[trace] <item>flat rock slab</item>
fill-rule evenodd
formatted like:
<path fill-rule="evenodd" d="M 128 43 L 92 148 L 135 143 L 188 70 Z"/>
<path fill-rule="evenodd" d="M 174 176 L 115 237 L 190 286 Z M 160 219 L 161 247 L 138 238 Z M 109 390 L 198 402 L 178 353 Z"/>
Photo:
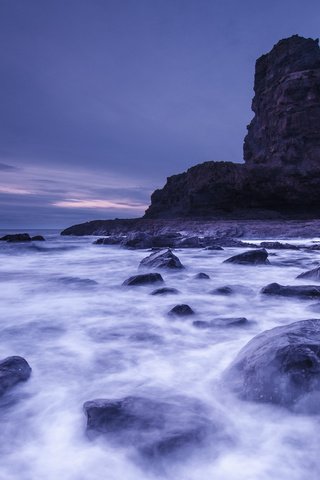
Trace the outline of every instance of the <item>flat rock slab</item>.
<path fill-rule="evenodd" d="M 308 285 L 304 286 L 284 286 L 277 283 L 271 283 L 264 287 L 261 291 L 262 294 L 269 295 L 289 297 L 294 297 L 310 299 L 311 298 L 316 298 L 320 297 L 320 286 Z"/>
<path fill-rule="evenodd" d="M 9 389 L 16 385 L 17 383 L 28 380 L 31 374 L 31 368 L 28 363 L 25 359 L 19 356 L 13 356 L 5 359 L 0 362 L 0 396 L 2 395 Z"/>
<path fill-rule="evenodd" d="M 225 374 L 226 385 L 236 392 L 240 398 L 251 401 L 272 403 L 294 408 L 305 413 L 320 412 L 320 320 L 312 320 L 298 321 L 288 325 L 277 327 L 259 334 L 248 343 L 240 352 Z"/>
<path fill-rule="evenodd" d="M 122 285 L 125 286 L 138 286 L 151 284 L 158 283 L 163 283 L 163 279 L 161 275 L 158 273 L 148 273 L 144 274 L 136 275 L 130 277 L 126 280 L 124 281 Z"/>
<path fill-rule="evenodd" d="M 250 250 L 240 254 L 231 257 L 225 260 L 223 263 L 230 263 L 248 265 L 267 265 L 269 264 L 268 257 L 268 252 L 264 249 L 259 249 L 257 250 Z"/>

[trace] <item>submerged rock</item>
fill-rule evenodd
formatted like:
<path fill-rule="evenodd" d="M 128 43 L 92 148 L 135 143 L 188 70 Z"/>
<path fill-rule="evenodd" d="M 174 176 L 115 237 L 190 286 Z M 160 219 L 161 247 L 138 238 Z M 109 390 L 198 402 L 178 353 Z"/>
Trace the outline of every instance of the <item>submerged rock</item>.
<path fill-rule="evenodd" d="M 219 317 L 209 321 L 203 321 L 199 320 L 193 322 L 193 326 L 200 329 L 205 329 L 219 327 L 229 327 L 240 326 L 245 325 L 249 323 L 246 317 L 231 317 L 233 318 L 228 317 L 224 318 L 225 317 Z"/>
<path fill-rule="evenodd" d="M 210 276 L 207 274 L 203 272 L 200 272 L 193 277 L 196 279 L 210 279 Z"/>
<path fill-rule="evenodd" d="M 87 418 L 87 430 L 90 435 L 103 435 L 110 441 L 117 444 L 134 447 L 141 456 L 152 459 L 164 457 L 182 455 L 188 450 L 200 447 L 210 434 L 214 434 L 218 440 L 223 432 L 220 420 L 214 424 L 208 419 L 204 406 L 190 399 L 175 398 L 162 400 L 136 396 L 129 396 L 119 399 L 100 399 L 86 402 L 83 407 Z"/>
<path fill-rule="evenodd" d="M 235 391 L 242 399 L 260 402 L 267 402 L 295 408 L 306 413 L 320 412 L 320 320 L 305 320 L 274 328 L 258 335 L 249 342 L 240 352 L 225 374 L 226 384 Z"/>
<path fill-rule="evenodd" d="M 177 289 L 168 287 L 164 287 L 155 290 L 151 292 L 151 295 L 168 295 L 177 294 L 181 293 Z"/>
<path fill-rule="evenodd" d="M 297 276 L 297 279 L 308 279 L 318 281 L 320 282 L 320 267 L 315 267 L 317 268 L 312 269 L 301 274 Z"/>
<path fill-rule="evenodd" d="M 169 248 L 166 252 L 161 251 L 157 251 L 152 253 L 141 261 L 139 267 L 154 268 L 183 269 L 184 267 L 177 256 L 173 254 L 173 253 Z"/>
<path fill-rule="evenodd" d="M 320 286 L 309 285 L 305 286 L 284 286 L 277 283 L 271 283 L 264 287 L 261 291 L 262 294 L 271 295 L 275 295 L 287 297 L 313 298 L 320 297 Z"/>
<path fill-rule="evenodd" d="M 194 312 L 190 306 L 186 304 L 179 304 L 174 307 L 169 311 L 169 315 L 183 316 L 187 316 L 194 315 Z"/>
<path fill-rule="evenodd" d="M 18 383 L 22 381 L 26 381 L 30 377 L 31 373 L 31 368 L 25 359 L 19 356 L 12 356 L 0 361 L 0 396 L 4 394 L 6 390 L 10 389 Z"/>
<path fill-rule="evenodd" d="M 251 250 L 231 257 L 225 260 L 223 263 L 231 263 L 247 265 L 267 265 L 269 264 L 268 257 L 268 252 L 264 249 L 260 249 L 256 250 Z"/>
<path fill-rule="evenodd" d="M 124 281 L 122 285 L 125 286 L 135 286 L 151 284 L 156 283 L 163 283 L 163 279 L 161 275 L 158 273 L 148 273 L 144 274 L 136 275 L 130 277 L 126 280 Z"/>
<path fill-rule="evenodd" d="M 37 235 L 35 236 L 34 236 L 30 239 L 33 241 L 45 241 L 45 238 L 41 235 Z"/>

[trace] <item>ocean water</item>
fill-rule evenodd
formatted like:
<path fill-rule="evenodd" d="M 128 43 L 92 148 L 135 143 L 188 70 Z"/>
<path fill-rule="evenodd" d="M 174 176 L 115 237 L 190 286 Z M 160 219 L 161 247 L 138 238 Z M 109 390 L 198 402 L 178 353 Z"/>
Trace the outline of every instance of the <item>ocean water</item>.
<path fill-rule="evenodd" d="M 179 480 L 318 480 L 320 476 L 320 427 L 319 416 L 298 415 L 277 406 L 250 403 L 237 399 L 224 382 L 223 373 L 242 347 L 253 337 L 264 330 L 304 319 L 318 317 L 308 309 L 313 302 L 281 298 L 265 298 L 259 293 L 261 288 L 271 282 L 286 284 L 306 284 L 294 278 L 300 273 L 319 264 L 320 251 L 274 251 L 269 258 L 273 265 L 252 267 L 222 263 L 225 258 L 244 250 L 227 248 L 223 251 L 206 251 L 195 248 L 175 251 L 186 268 L 182 272 L 162 272 L 166 286 L 177 288 L 181 293 L 175 296 L 151 296 L 152 286 L 129 288 L 120 286 L 125 279 L 137 273 L 139 263 L 149 252 L 145 250 L 127 250 L 114 246 L 95 246 L 92 237 L 60 237 L 56 232 L 47 232 L 47 242 L 28 244 L 0 244 L 0 359 L 13 355 L 24 356 L 32 368 L 32 375 L 28 381 L 17 386 L 0 399 L 0 480 L 102 480 L 152 480 L 161 478 Z M 208 425 L 218 425 L 222 433 L 209 435 L 201 445 L 195 444 L 181 450 L 178 459 L 169 457 L 148 459 L 138 456 L 127 437 L 115 442 L 103 437 L 92 438 L 87 435 L 83 402 L 95 399 L 118 399 L 127 396 L 137 396 L 162 401 L 173 400 L 178 407 L 177 421 L 187 426 L 190 404 L 198 404 L 197 411 Z M 217 317 L 248 317 L 248 326 L 205 329 L 197 329 L 192 324 L 193 320 L 209 320 Z M 195 316 L 181 319 L 172 318 L 166 314 L 175 304 L 187 303 L 195 310 Z M 226 285 L 240 285 L 246 288 L 231 296 L 216 296 L 209 293 L 212 289 Z M 195 280 L 194 275 L 199 272 L 209 273 L 211 280 Z"/>

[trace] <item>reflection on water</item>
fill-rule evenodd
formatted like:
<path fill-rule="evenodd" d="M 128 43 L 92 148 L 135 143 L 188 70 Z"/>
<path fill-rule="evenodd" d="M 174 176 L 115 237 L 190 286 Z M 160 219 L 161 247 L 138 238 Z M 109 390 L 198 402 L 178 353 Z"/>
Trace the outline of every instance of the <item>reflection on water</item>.
<path fill-rule="evenodd" d="M 101 480 L 152 480 L 159 477 L 177 480 L 299 480 L 320 478 L 319 441 L 319 418 L 296 415 L 279 407 L 241 402 L 232 395 L 221 382 L 221 375 L 243 345 L 260 331 L 317 315 L 309 309 L 314 302 L 282 298 L 266 298 L 258 294 L 261 288 L 272 281 L 282 284 L 305 284 L 294 278 L 304 270 L 315 266 L 320 259 L 320 251 L 276 251 L 270 256 L 271 266 L 248 267 L 221 263 L 224 259 L 243 250 L 229 248 L 222 251 L 182 250 L 175 252 L 187 269 L 176 272 L 161 272 L 166 286 L 178 289 L 179 293 L 171 296 L 151 295 L 154 285 L 128 288 L 120 286 L 125 279 L 137 273 L 139 263 L 149 252 L 124 250 L 117 247 L 92 245 L 92 238 L 74 239 L 52 235 L 41 246 L 0 243 L 0 359 L 13 355 L 21 355 L 27 359 L 33 370 L 30 380 L 10 391 L 0 400 L 0 479 L 39 480 Z M 154 408 L 156 417 L 163 409 L 165 423 L 156 427 L 156 434 L 191 428 L 188 421 L 204 423 L 210 432 L 199 445 L 193 438 L 175 460 L 139 457 L 129 440 L 114 442 L 101 436 L 91 440 L 86 433 L 86 418 L 83 411 L 84 402 L 96 399 L 119 399 L 132 396 L 147 399 Z M 224 318 L 248 318 L 246 325 L 224 327 L 196 328 L 192 323 Z M 178 318 L 166 315 L 177 304 L 189 304 L 195 312 L 194 316 Z M 215 289 L 227 286 L 233 287 L 232 295 L 212 294 Z M 138 443 L 150 435 L 144 431 L 133 435 Z M 210 274 L 210 280 L 194 278 L 200 272 Z M 166 413 L 163 404 L 175 402 Z M 196 418 L 193 409 L 195 404 L 199 406 Z"/>

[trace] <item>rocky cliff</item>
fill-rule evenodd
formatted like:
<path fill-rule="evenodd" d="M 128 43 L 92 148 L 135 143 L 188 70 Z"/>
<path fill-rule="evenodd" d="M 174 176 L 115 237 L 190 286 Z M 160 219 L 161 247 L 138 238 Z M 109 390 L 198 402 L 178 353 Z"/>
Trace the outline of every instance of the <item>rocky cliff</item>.
<path fill-rule="evenodd" d="M 284 215 L 291 217 L 299 216 L 314 217 L 320 215 L 320 52 L 318 40 L 308 39 L 295 35 L 277 43 L 269 53 L 259 58 L 256 63 L 254 88 L 255 94 L 252 104 L 252 109 L 255 115 L 248 128 L 248 132 L 244 142 L 244 164 L 235 164 L 228 162 L 208 162 L 198 165 L 179 175 L 169 177 L 164 188 L 153 193 L 150 206 L 146 212 L 145 218 L 201 217 L 218 217 L 271 218 Z"/>

